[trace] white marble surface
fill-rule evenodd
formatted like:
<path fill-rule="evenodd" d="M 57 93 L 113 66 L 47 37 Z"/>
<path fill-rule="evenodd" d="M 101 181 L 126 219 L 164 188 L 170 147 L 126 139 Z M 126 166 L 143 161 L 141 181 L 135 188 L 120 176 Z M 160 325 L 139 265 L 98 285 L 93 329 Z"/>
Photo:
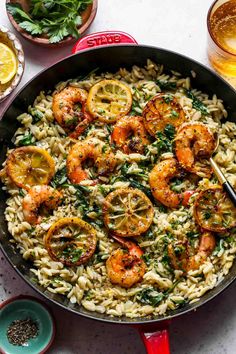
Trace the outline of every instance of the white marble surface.
<path fill-rule="evenodd" d="M 154 45 L 173 50 L 189 56 L 207 65 L 206 50 L 206 14 L 212 0 L 99 0 L 99 6 L 97 16 L 89 32 L 117 29 L 125 31 L 134 36 L 139 43 Z M 172 322 L 170 332 L 171 352 L 177 354 L 232 354 L 236 353 L 236 307 L 235 302 L 236 284 L 234 284 L 220 296 L 194 313 L 180 317 Z M 145 354 L 145 349 L 136 331 L 126 326 L 115 326 L 84 319 L 66 312 L 56 306 L 50 305 L 55 315 L 57 326 L 57 333 L 55 341 L 48 353 L 55 354 L 89 353 L 94 354 Z M 71 47 L 57 50 L 48 50 L 39 48 L 22 40 L 26 58 L 26 67 L 21 86 L 25 83 L 41 69 L 70 53 Z M 0 301 L 19 294 L 30 294 L 39 296 L 13 271 L 0 252 Z M 5 12 L 5 0 L 0 0 L 0 23 L 11 28 Z M 7 102 L 0 104 L 0 115 L 4 106 Z"/>

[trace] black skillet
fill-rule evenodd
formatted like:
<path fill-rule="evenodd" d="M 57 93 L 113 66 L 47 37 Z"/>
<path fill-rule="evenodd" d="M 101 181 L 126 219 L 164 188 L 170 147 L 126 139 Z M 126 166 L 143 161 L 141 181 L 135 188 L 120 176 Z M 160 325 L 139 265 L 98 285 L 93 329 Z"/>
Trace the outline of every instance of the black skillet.
<path fill-rule="evenodd" d="M 148 58 L 165 66 L 165 71 L 174 70 L 179 72 L 184 76 L 189 76 L 192 70 L 197 76 L 191 79 L 193 87 L 208 93 L 210 96 L 214 94 L 223 99 L 225 107 L 228 112 L 228 120 L 236 122 L 236 91 L 212 71 L 191 59 L 176 53 L 155 47 L 132 44 L 130 38 L 127 45 L 121 44 L 124 39 L 122 33 L 109 32 L 91 35 L 83 38 L 82 43 L 75 47 L 74 51 L 83 49 L 80 53 L 70 56 L 41 72 L 26 85 L 21 90 L 11 101 L 3 114 L 0 124 L 0 135 L 1 145 L 0 164 L 5 160 L 7 148 L 11 145 L 11 139 L 18 125 L 16 117 L 27 110 L 28 106 L 32 104 L 35 98 L 41 90 L 52 90 L 55 84 L 64 80 L 86 74 L 97 68 L 102 72 L 107 71 L 115 72 L 121 67 L 131 68 L 134 64 L 144 66 Z M 4 217 L 7 194 L 0 189 L 0 223 L 1 227 L 0 236 L 1 247 L 6 257 L 17 272 L 29 285 L 49 300 L 67 310 L 88 318 L 115 324 L 124 324 L 136 326 L 139 330 L 144 340 L 148 354 L 169 354 L 168 333 L 168 326 L 171 319 L 196 309 L 215 297 L 225 289 L 236 279 L 236 261 L 230 271 L 219 285 L 205 294 L 197 303 L 186 305 L 173 311 L 169 311 L 165 316 L 158 316 L 133 319 L 112 317 L 105 314 L 90 312 L 76 304 L 71 304 L 66 297 L 58 294 L 53 294 L 33 281 L 33 275 L 30 271 L 32 264 L 22 259 L 15 246 L 8 241 L 11 237 L 7 229 L 7 223 Z M 103 45 L 98 48 L 93 48 L 98 44 Z"/>

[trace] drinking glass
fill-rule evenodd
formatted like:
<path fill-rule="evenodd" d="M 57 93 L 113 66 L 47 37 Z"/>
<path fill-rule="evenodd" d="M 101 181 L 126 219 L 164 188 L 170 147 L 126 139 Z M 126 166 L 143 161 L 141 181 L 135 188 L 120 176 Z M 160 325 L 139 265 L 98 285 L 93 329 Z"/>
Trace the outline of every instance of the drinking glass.
<path fill-rule="evenodd" d="M 208 57 L 209 61 L 213 68 L 227 80 L 236 88 L 236 0 L 216 0 L 212 5 L 209 10 L 207 18 L 208 34 Z"/>

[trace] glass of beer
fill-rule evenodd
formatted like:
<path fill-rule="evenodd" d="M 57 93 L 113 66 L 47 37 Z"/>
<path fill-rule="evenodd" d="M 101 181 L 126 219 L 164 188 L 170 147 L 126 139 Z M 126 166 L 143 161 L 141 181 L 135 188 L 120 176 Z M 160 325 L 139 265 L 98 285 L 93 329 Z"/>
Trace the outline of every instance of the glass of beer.
<path fill-rule="evenodd" d="M 232 84 L 236 88 L 236 0 L 216 0 L 212 5 L 209 10 L 207 18 L 208 32 L 208 55 L 209 61 L 213 68 Z"/>

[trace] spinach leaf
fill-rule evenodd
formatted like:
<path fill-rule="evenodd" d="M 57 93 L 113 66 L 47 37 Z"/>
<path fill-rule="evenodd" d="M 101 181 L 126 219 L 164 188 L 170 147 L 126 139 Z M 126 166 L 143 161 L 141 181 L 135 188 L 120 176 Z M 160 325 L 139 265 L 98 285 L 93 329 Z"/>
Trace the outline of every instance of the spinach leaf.
<path fill-rule="evenodd" d="M 33 139 L 33 135 L 31 133 L 27 133 L 29 134 L 24 135 L 24 137 L 18 141 L 18 146 L 24 146 L 35 145 L 35 144 L 32 139 Z"/>
<path fill-rule="evenodd" d="M 53 188 L 57 188 L 57 187 L 61 186 L 67 182 L 67 172 L 66 167 L 63 167 L 63 168 L 57 171 L 51 182 L 51 184 Z"/>
<path fill-rule="evenodd" d="M 158 154 L 159 155 L 166 152 L 172 152 L 173 150 L 173 141 L 175 133 L 175 128 L 173 125 L 169 124 L 167 124 L 163 132 L 157 132 L 156 135 L 156 140 L 152 145 L 157 148 Z"/>
<path fill-rule="evenodd" d="M 154 307 L 160 304 L 161 301 L 165 298 L 165 294 L 161 292 L 157 292 L 154 288 L 150 287 L 150 288 L 143 289 L 142 291 L 137 294 L 137 300 L 142 303 L 144 304 L 148 304 L 154 306 Z"/>
<path fill-rule="evenodd" d="M 148 187 L 144 186 L 139 182 L 133 179 L 129 179 L 130 185 L 134 188 L 140 189 L 142 191 L 149 197 L 149 199 L 153 200 L 153 197 L 151 191 Z"/>
<path fill-rule="evenodd" d="M 222 251 L 224 251 L 225 247 L 224 246 L 224 241 L 222 238 L 218 240 L 217 245 L 215 248 L 215 249 L 213 252 L 214 257 L 216 255 Z"/>
<path fill-rule="evenodd" d="M 175 127 L 171 124 L 167 124 L 165 128 L 164 129 L 164 133 L 166 137 L 170 140 L 173 140 L 175 135 Z"/>
<path fill-rule="evenodd" d="M 147 265 L 150 265 L 151 261 L 151 257 L 150 254 L 146 253 L 141 256 L 141 257 Z"/>
<path fill-rule="evenodd" d="M 186 234 L 187 238 L 192 239 L 198 238 L 200 235 L 198 232 L 194 231 L 188 231 Z"/>
<path fill-rule="evenodd" d="M 156 82 L 158 86 L 159 86 L 161 90 L 175 90 L 176 88 L 176 82 L 172 82 L 165 80 L 166 81 L 162 80 L 157 80 Z"/>
<path fill-rule="evenodd" d="M 203 103 L 202 101 L 201 101 L 193 94 L 191 90 L 186 90 L 186 94 L 188 98 L 192 99 L 192 107 L 199 111 L 204 115 L 210 114 L 209 113 L 209 112 L 207 108 Z"/>
<path fill-rule="evenodd" d="M 31 114 L 33 118 L 33 123 L 37 123 L 37 122 L 41 121 L 41 120 L 43 117 L 44 116 L 42 112 L 35 108 L 31 108 L 29 111 L 30 115 Z"/>

